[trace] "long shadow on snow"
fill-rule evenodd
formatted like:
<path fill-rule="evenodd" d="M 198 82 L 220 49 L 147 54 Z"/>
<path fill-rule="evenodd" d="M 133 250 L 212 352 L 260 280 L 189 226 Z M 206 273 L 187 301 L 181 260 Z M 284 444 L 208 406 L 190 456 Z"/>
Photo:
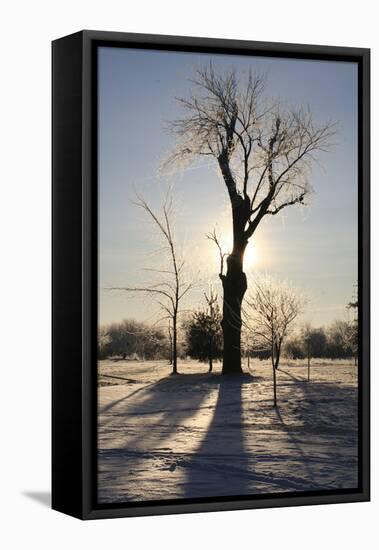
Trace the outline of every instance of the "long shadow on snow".
<path fill-rule="evenodd" d="M 233 377 L 223 377 L 216 374 L 190 374 L 164 378 L 144 389 L 143 400 L 131 406 L 129 402 L 124 410 L 112 410 L 111 431 L 115 420 L 118 433 L 128 433 L 124 444 L 113 449 L 100 450 L 99 457 L 122 460 L 128 458 L 133 464 L 145 459 L 147 454 L 155 455 L 172 451 L 173 464 L 184 468 L 186 476 L 181 493 L 188 498 L 214 496 L 240 495 L 253 493 L 256 485 L 271 487 L 274 491 L 303 490 L 315 488 L 328 488 L 317 478 L 320 462 L 326 466 L 333 464 L 338 471 L 335 437 L 340 436 L 339 445 L 356 446 L 356 425 L 354 401 L 356 390 L 345 386 L 304 381 L 281 369 L 281 373 L 293 381 L 294 390 L 300 392 L 295 399 L 295 415 L 293 406 L 279 399 L 279 408 L 286 413 L 284 420 L 280 411 L 274 415 L 296 450 L 298 461 L 303 463 L 306 470 L 308 481 L 303 483 L 301 479 L 288 479 L 256 472 L 254 462 L 257 458 L 246 452 L 242 403 L 246 399 L 253 400 L 253 386 L 249 387 L 255 380 L 249 376 Z M 196 415 L 200 409 L 208 409 L 214 406 L 203 404 L 210 391 L 218 388 L 218 397 L 211 422 L 205 433 L 198 433 L 201 442 L 195 452 L 176 457 L 172 437 L 186 437 L 184 422 Z M 326 437 L 323 456 L 316 456 L 308 449 L 312 442 L 312 436 L 322 434 Z M 335 404 L 350 402 L 351 398 L 353 405 L 347 412 L 348 418 L 339 419 Z M 139 431 L 132 419 L 142 415 L 146 416 L 147 422 L 145 427 Z M 117 481 L 118 474 L 125 475 L 121 472 L 113 472 L 113 479 Z M 163 447 L 165 440 L 170 440 L 170 447 Z M 343 448 L 339 447 L 339 455 L 343 454 Z M 309 477 L 314 481 L 310 486 Z M 280 384 L 278 390 L 280 397 Z"/>
<path fill-rule="evenodd" d="M 278 372 L 284 375 L 294 382 L 291 385 L 301 392 L 297 402 L 297 410 L 299 418 L 301 418 L 303 430 L 307 431 L 311 434 L 332 433 L 336 435 L 344 435 L 355 434 L 357 429 L 358 411 L 357 388 L 337 382 L 329 382 L 313 380 L 309 382 L 304 378 L 299 378 L 281 367 Z M 279 407 L 283 410 L 289 407 L 280 399 L 280 391 L 283 381 L 279 380 L 278 383 Z M 279 419 L 286 427 L 287 431 L 292 429 L 293 433 L 296 429 L 285 423 L 279 414 Z M 339 415 L 339 407 L 344 406 L 344 416 Z"/>
<path fill-rule="evenodd" d="M 246 493 L 252 468 L 253 457 L 247 453 L 244 441 L 244 433 L 242 395 L 251 385 L 254 381 L 250 375 L 219 377 L 219 391 L 213 417 L 205 436 L 196 451 L 186 459 L 185 465 L 186 471 L 186 481 L 183 488 L 183 496 L 187 498 L 219 496 L 241 495 Z"/>
<path fill-rule="evenodd" d="M 311 488 L 325 489 L 332 488 L 354 488 L 357 484 L 358 469 L 357 465 L 358 451 L 358 411 L 357 388 L 337 381 L 331 382 L 313 380 L 309 382 L 304 378 L 300 378 L 281 367 L 278 374 L 284 374 L 300 392 L 295 405 L 279 401 L 279 407 L 276 413 L 292 444 L 299 454 L 299 458 L 313 483 Z M 280 396 L 280 385 L 284 382 L 279 380 L 278 392 Z M 286 418 L 282 416 L 280 409 L 285 414 Z"/>
<path fill-rule="evenodd" d="M 218 387 L 220 377 L 215 374 L 190 374 L 166 377 L 148 386 L 144 392 L 140 392 L 136 402 L 125 401 L 127 396 L 116 401 L 113 406 L 108 406 L 103 409 L 105 414 L 100 418 L 99 431 L 99 476 L 98 481 L 99 497 L 101 501 L 134 500 L 140 491 L 139 481 L 134 474 L 152 468 L 151 459 L 155 465 L 153 469 L 161 472 L 175 469 L 183 459 L 183 454 L 180 450 L 185 444 L 189 429 L 192 441 L 194 434 L 201 439 L 203 433 L 196 425 L 190 428 L 185 424 L 202 409 L 206 409 L 213 406 L 203 404 L 210 392 Z M 145 420 L 142 425 L 136 421 L 142 416 Z M 114 443 L 109 449 L 109 442 Z M 143 495 L 148 499 L 150 495 Z"/>
<path fill-rule="evenodd" d="M 341 487 L 341 483 L 338 478 L 340 467 L 349 487 L 355 486 L 356 464 L 352 461 L 351 452 L 357 445 L 356 414 L 355 402 L 356 398 L 356 389 L 338 384 L 308 383 L 283 370 L 283 374 L 289 377 L 298 394 L 295 409 L 301 413 L 291 418 L 293 411 L 285 401 L 280 401 L 277 409 L 268 409 L 267 413 L 273 416 L 273 435 L 268 435 L 266 454 L 270 454 L 270 440 L 278 427 L 286 433 L 290 447 L 294 447 L 293 460 L 303 465 L 305 478 L 295 469 L 296 475 L 283 476 L 287 457 L 273 456 L 278 461 L 280 475 L 275 475 L 275 470 L 268 474 L 257 472 L 256 456 L 246 450 L 245 439 L 249 426 L 244 424 L 242 403 L 255 398 L 245 385 L 255 381 L 245 376 L 220 379 L 219 394 L 212 421 L 202 442 L 194 454 L 183 464 L 187 470 L 186 481 L 183 488 L 185 497 L 189 498 L 213 496 L 225 496 L 251 494 L 262 492 L 262 488 L 266 487 L 267 492 L 295 491 Z M 318 456 L 313 446 L 315 435 L 322 438 L 322 453 Z M 338 404 L 348 404 L 345 418 L 339 418 L 335 409 Z M 323 465 L 326 469 L 335 468 L 336 476 L 324 476 Z M 290 415 L 284 420 L 280 409 Z M 230 407 L 232 398 L 234 406 Z M 278 391 L 280 396 L 280 385 Z"/>
<path fill-rule="evenodd" d="M 124 455 L 128 456 L 135 455 L 137 459 L 141 451 L 145 455 L 159 451 L 165 441 L 186 432 L 185 422 L 197 414 L 199 410 L 212 408 L 212 405 L 205 405 L 204 403 L 210 391 L 218 386 L 220 378 L 218 374 L 182 374 L 166 377 L 144 388 L 140 394 L 140 398 L 136 404 L 125 403 L 125 408 L 120 408 L 129 396 L 120 399 L 114 403 L 103 408 L 101 413 L 109 413 L 100 422 L 100 430 L 111 431 L 124 438 L 125 445 L 118 444 L 115 449 L 104 449 L 99 451 L 100 456 Z M 133 420 L 142 417 L 146 417 L 146 424 L 143 429 Z M 163 452 L 167 451 L 169 447 L 164 447 Z M 175 453 L 175 448 L 170 449 Z"/>

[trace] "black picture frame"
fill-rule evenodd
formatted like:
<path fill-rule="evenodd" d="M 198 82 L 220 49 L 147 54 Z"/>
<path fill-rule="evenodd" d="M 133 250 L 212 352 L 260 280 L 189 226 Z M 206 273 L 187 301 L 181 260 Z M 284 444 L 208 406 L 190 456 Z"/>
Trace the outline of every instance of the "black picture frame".
<path fill-rule="evenodd" d="M 289 506 L 366 501 L 370 499 L 370 49 L 185 37 L 150 35 L 85 30 L 52 42 L 52 69 L 53 121 L 52 125 L 53 235 L 53 284 L 52 429 L 52 508 L 81 519 L 89 519 Z M 99 505 L 96 501 L 96 424 L 97 418 L 96 385 L 97 283 L 97 111 L 96 92 L 97 76 L 96 49 L 101 45 L 177 51 L 204 52 L 325 60 L 352 61 L 358 63 L 359 99 L 359 122 L 358 126 L 359 170 L 359 259 L 358 293 L 359 309 L 359 485 L 357 490 L 342 490 L 219 498 Z"/>

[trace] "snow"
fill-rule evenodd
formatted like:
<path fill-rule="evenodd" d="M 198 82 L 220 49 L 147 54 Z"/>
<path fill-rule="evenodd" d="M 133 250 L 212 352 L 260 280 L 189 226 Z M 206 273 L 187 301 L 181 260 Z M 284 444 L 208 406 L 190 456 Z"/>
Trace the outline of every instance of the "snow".
<path fill-rule="evenodd" d="M 277 374 L 278 388 L 278 409 L 273 408 L 272 393 L 272 372 L 268 362 L 253 361 L 242 377 L 223 377 L 219 375 L 220 364 L 216 363 L 213 374 L 208 374 L 206 365 L 193 361 L 179 362 L 179 375 L 170 377 L 171 369 L 165 361 L 99 361 L 98 419 L 98 497 L 100 502 L 118 502 L 290 492 L 296 491 L 353 488 L 357 486 L 358 443 L 357 438 L 357 367 L 346 361 L 314 361 L 311 368 L 311 381 L 307 382 L 307 370 L 304 363 L 284 361 Z"/>

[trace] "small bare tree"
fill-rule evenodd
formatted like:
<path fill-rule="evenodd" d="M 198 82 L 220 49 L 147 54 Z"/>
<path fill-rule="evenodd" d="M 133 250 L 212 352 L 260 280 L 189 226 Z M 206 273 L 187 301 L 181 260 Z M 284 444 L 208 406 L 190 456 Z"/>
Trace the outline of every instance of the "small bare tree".
<path fill-rule="evenodd" d="M 218 336 L 219 335 L 221 319 L 220 309 L 218 305 L 218 297 L 211 287 L 209 293 L 205 293 L 205 299 L 208 307 L 207 309 L 206 322 L 205 326 L 208 339 L 208 348 L 209 372 L 213 372 L 213 363 L 214 343 Z"/>
<path fill-rule="evenodd" d="M 243 268 L 244 254 L 249 241 L 264 217 L 276 215 L 286 207 L 297 204 L 304 205 L 310 191 L 309 172 L 316 155 L 327 150 L 335 128 L 331 122 L 316 124 L 309 109 L 302 108 L 292 109 L 264 98 L 265 79 L 261 75 L 250 72 L 244 81 L 232 70 L 220 75 L 210 66 L 197 70 L 192 81 L 194 92 L 186 98 L 177 98 L 184 111 L 183 116 L 171 123 L 170 128 L 177 138 L 177 145 L 167 162 L 193 162 L 202 157 L 215 160 L 225 185 L 230 201 L 233 232 L 233 247 L 226 260 L 226 273 L 220 273 L 223 289 L 223 337 L 224 341 L 223 362 L 223 374 L 242 372 L 240 343 L 241 335 L 241 306 L 247 287 L 247 280 Z"/>
<path fill-rule="evenodd" d="M 112 290 L 118 290 L 135 293 L 143 293 L 155 299 L 163 313 L 161 320 L 168 320 L 169 324 L 168 328 L 171 347 L 171 362 L 173 370 L 173 375 L 177 373 L 178 318 L 181 302 L 184 297 L 191 289 L 194 285 L 193 281 L 188 281 L 185 276 L 184 270 L 185 266 L 185 261 L 179 255 L 175 241 L 173 232 L 174 232 L 172 219 L 173 213 L 173 202 L 171 196 L 167 195 L 160 214 L 155 213 L 143 197 L 139 196 L 136 205 L 144 210 L 151 219 L 158 230 L 164 244 L 159 251 L 162 259 L 165 253 L 167 257 L 167 266 L 163 265 L 165 260 L 161 259 L 162 268 L 148 268 L 147 270 L 154 273 L 160 279 L 151 284 L 144 286 L 138 286 L 112 287 Z"/>
<path fill-rule="evenodd" d="M 310 381 L 310 377 L 311 355 L 311 350 L 312 344 L 311 346 L 312 334 L 312 327 L 310 323 L 305 323 L 301 331 L 301 335 L 304 342 L 306 355 L 307 357 L 307 378 L 308 382 Z"/>
<path fill-rule="evenodd" d="M 283 282 L 274 281 L 273 279 L 268 278 L 263 280 L 256 280 L 253 288 L 245 302 L 244 315 L 244 322 L 251 332 L 255 349 L 269 349 L 271 353 L 271 360 L 273 372 L 274 400 L 274 406 L 277 407 L 277 395 L 276 372 L 279 365 L 283 343 L 290 330 L 292 324 L 298 315 L 301 313 L 304 302 L 302 297 L 293 289 Z"/>
<path fill-rule="evenodd" d="M 171 325 L 171 321 L 169 318 L 168 325 L 168 330 L 169 348 L 169 365 L 172 365 L 173 363 L 173 342 Z"/>

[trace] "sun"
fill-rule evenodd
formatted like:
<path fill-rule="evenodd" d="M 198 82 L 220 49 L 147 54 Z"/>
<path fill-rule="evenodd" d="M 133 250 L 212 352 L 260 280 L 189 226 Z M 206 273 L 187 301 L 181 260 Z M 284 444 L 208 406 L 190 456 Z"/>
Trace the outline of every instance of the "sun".
<path fill-rule="evenodd" d="M 259 255 L 258 248 L 255 242 L 250 241 L 247 246 L 244 256 L 244 270 L 246 270 L 256 266 L 259 262 Z M 228 239 L 225 235 L 225 237 L 220 239 L 220 244 L 223 252 L 226 253 L 230 252 L 232 248 L 232 236 Z M 215 246 L 214 251 L 214 261 L 219 268 L 220 262 L 220 258 L 219 251 Z"/>
<path fill-rule="evenodd" d="M 255 242 L 249 242 L 245 251 L 244 258 L 244 268 L 247 269 L 253 267 L 255 267 L 259 261 L 259 256 L 256 244 Z"/>

